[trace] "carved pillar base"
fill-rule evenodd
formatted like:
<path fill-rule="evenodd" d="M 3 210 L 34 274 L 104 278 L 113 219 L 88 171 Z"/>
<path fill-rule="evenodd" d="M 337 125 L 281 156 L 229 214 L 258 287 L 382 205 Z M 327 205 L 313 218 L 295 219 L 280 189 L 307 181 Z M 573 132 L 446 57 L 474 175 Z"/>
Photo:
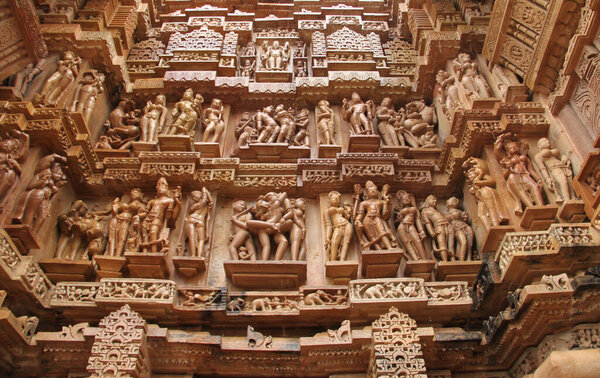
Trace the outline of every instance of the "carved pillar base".
<path fill-rule="evenodd" d="M 380 143 L 381 137 L 378 135 L 351 135 L 349 139 L 348 152 L 378 152 L 380 147 Z"/>
<path fill-rule="evenodd" d="M 322 144 L 318 146 L 318 157 L 321 158 L 335 158 L 337 154 L 342 152 L 342 146 L 338 145 L 326 145 Z"/>
<path fill-rule="evenodd" d="M 142 152 L 149 151 L 157 151 L 158 149 L 158 143 L 156 142 L 144 142 L 138 141 L 132 143 L 132 148 L 135 154 L 138 155 Z"/>
<path fill-rule="evenodd" d="M 40 260 L 39 264 L 46 273 L 47 277 L 54 283 L 62 281 L 90 281 L 94 279 L 96 274 L 93 265 L 93 261 L 85 260 L 78 260 L 78 261 L 59 259 L 51 259 L 47 260 Z"/>
<path fill-rule="evenodd" d="M 220 144 L 215 142 L 216 143 L 200 142 L 195 142 L 194 145 L 194 151 L 202 153 L 202 157 L 222 157 L 221 151 Z"/>
<path fill-rule="evenodd" d="M 255 73 L 255 78 L 256 82 L 291 82 L 293 75 L 293 71 L 269 71 L 257 70 Z"/>
<path fill-rule="evenodd" d="M 555 220 L 556 215 L 558 211 L 558 207 L 555 205 L 546 205 L 544 206 L 527 207 L 524 212 L 521 221 L 520 226 L 527 230 L 531 231 L 546 230 Z"/>
<path fill-rule="evenodd" d="M 19 224 L 14 225 L 8 225 L 4 226 L 4 229 L 11 238 L 16 247 L 18 248 L 20 253 L 27 256 L 28 251 L 32 249 L 40 249 L 40 244 L 36 234 L 31 226 L 27 225 Z"/>
<path fill-rule="evenodd" d="M 435 276 L 437 281 L 467 281 L 469 285 L 473 284 L 481 268 L 482 261 L 464 261 L 442 262 L 438 262 Z"/>
<path fill-rule="evenodd" d="M 186 277 L 192 277 L 206 270 L 206 259 L 202 257 L 176 256 L 175 255 L 172 259 L 174 265 L 177 271 L 182 275 Z"/>
<path fill-rule="evenodd" d="M 499 226 L 493 226 L 488 230 L 484 240 L 482 244 L 481 251 L 482 253 L 491 252 L 495 252 L 499 246 L 504 236 L 508 232 L 514 232 L 515 228 L 510 225 L 501 225 Z"/>
<path fill-rule="evenodd" d="M 260 289 L 285 289 L 298 288 L 306 279 L 307 263 L 304 261 L 225 261 L 224 265 L 227 278 L 236 286 L 241 288 Z"/>
<path fill-rule="evenodd" d="M 437 260 L 414 260 L 410 261 L 406 261 L 404 273 L 404 277 L 421 278 L 427 281 L 432 280 L 432 272 L 434 271 L 436 264 Z"/>
<path fill-rule="evenodd" d="M 123 276 L 125 268 L 126 260 L 124 257 L 104 256 L 94 256 L 93 258 L 94 262 L 98 265 L 97 275 L 101 278 L 119 278 Z"/>
<path fill-rule="evenodd" d="M 160 149 L 162 151 L 192 151 L 192 138 L 187 135 L 159 135 L 158 137 Z"/>
<path fill-rule="evenodd" d="M 559 206 L 558 211 L 558 219 L 563 223 L 576 223 L 583 222 L 586 217 L 584 204 L 583 200 L 577 199 L 565 201 Z"/>
<path fill-rule="evenodd" d="M 306 158 L 310 157 L 310 148 L 303 146 L 291 146 L 286 143 L 252 143 L 236 150 L 238 156 L 243 159 L 255 159 L 261 162 L 269 163 L 276 162 L 295 161 L 300 158 Z"/>
<path fill-rule="evenodd" d="M 398 158 L 403 158 L 407 155 L 409 151 L 409 147 L 407 146 L 381 146 L 381 151 L 385 153 L 396 153 L 398 154 Z"/>
<path fill-rule="evenodd" d="M 102 160 L 105 158 L 118 158 L 129 157 L 131 152 L 127 149 L 95 149 L 96 153 L 99 159 Z"/>
<path fill-rule="evenodd" d="M 358 266 L 358 262 L 348 261 L 329 261 L 325 263 L 326 272 L 326 276 L 333 279 L 335 285 L 342 285 L 346 284 L 351 280 L 357 278 Z"/>
<path fill-rule="evenodd" d="M 362 273 L 363 277 L 368 278 L 397 277 L 400 264 L 404 256 L 404 250 L 400 248 L 385 250 L 362 250 L 361 255 Z"/>
<path fill-rule="evenodd" d="M 131 277 L 148 278 L 156 278 L 161 279 L 169 277 L 169 270 L 167 266 L 166 253 L 159 252 L 155 253 L 147 253 L 125 252 L 125 257 L 127 261 L 127 266 Z"/>

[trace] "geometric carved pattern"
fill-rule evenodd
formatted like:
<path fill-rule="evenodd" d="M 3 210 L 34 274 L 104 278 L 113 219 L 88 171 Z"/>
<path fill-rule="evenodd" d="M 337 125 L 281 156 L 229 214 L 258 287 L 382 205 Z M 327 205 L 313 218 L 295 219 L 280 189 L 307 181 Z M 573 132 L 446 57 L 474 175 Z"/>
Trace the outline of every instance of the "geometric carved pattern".
<path fill-rule="evenodd" d="M 372 336 L 373 348 L 371 356 L 369 371 L 369 377 L 378 377 L 387 378 L 405 376 L 419 378 L 427 378 L 425 362 L 422 356 L 422 350 L 419 337 L 416 332 L 417 326 L 416 322 L 406 314 L 398 311 L 395 307 L 391 307 L 388 312 L 372 323 Z"/>
<path fill-rule="evenodd" d="M 362 52 L 373 51 L 369 39 L 358 33 L 345 27 L 327 36 L 327 47 L 328 51 L 355 51 Z"/>
<path fill-rule="evenodd" d="M 87 369 L 91 377 L 151 377 L 150 370 L 148 363 L 148 354 L 146 338 L 147 325 L 145 320 L 136 312 L 132 311 L 128 304 L 113 312 L 104 318 L 99 324 L 100 329 L 96 335 L 88 363 Z"/>

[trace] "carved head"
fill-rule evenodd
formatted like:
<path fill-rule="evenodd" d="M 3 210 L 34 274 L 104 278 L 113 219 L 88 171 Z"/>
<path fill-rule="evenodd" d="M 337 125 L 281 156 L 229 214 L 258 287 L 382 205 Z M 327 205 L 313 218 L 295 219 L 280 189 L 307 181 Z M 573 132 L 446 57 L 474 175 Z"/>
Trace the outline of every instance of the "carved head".
<path fill-rule="evenodd" d="M 1 141 L 0 142 L 0 150 L 7 153 L 14 153 L 19 147 L 20 143 L 18 140 L 14 139 L 5 139 Z"/>
<path fill-rule="evenodd" d="M 458 56 L 458 60 L 462 63 L 472 62 L 471 61 L 472 59 L 468 53 L 460 53 Z"/>
<path fill-rule="evenodd" d="M 274 49 L 275 48 L 279 48 L 279 43 L 276 39 L 276 41 L 274 41 L 272 45 Z"/>
<path fill-rule="evenodd" d="M 52 164 L 50 168 L 51 172 L 51 178 L 54 180 L 60 180 L 64 178 L 64 174 L 60 163 L 54 163 Z"/>
<path fill-rule="evenodd" d="M 537 145 L 538 149 L 541 150 L 545 149 L 549 149 L 552 147 L 548 138 L 543 137 L 538 140 Z"/>
<path fill-rule="evenodd" d="M 68 50 L 63 53 L 63 60 L 72 60 L 76 57 L 75 56 L 74 52 Z"/>
<path fill-rule="evenodd" d="M 339 206 L 340 204 L 341 194 L 337 191 L 330 191 L 328 195 L 330 205 L 333 206 Z"/>
<path fill-rule="evenodd" d="M 246 202 L 242 200 L 237 200 L 239 201 L 235 201 L 232 205 L 232 208 L 235 213 L 239 213 L 245 210 L 246 210 L 247 206 Z"/>
<path fill-rule="evenodd" d="M 186 89 L 182 97 L 182 100 L 185 100 L 192 101 L 194 97 L 193 89 L 189 88 L 187 89 Z"/>
<path fill-rule="evenodd" d="M 353 102 L 357 103 L 362 102 L 360 95 L 356 92 L 353 92 L 351 97 Z"/>
<path fill-rule="evenodd" d="M 412 194 L 409 193 L 403 190 L 399 190 L 396 194 L 397 197 L 399 201 L 402 206 L 407 206 L 412 205 Z"/>
<path fill-rule="evenodd" d="M 202 192 L 200 191 L 192 191 L 191 194 L 191 196 L 194 202 L 199 202 L 202 198 Z"/>
<path fill-rule="evenodd" d="M 169 188 L 166 178 L 162 177 L 158 180 L 156 187 L 156 190 L 157 194 L 161 195 L 165 195 L 168 194 Z"/>
<path fill-rule="evenodd" d="M 318 106 L 323 107 L 329 107 L 330 103 L 326 100 L 321 100 L 318 102 Z"/>
<path fill-rule="evenodd" d="M 391 107 L 392 101 L 390 97 L 386 97 L 382 99 L 381 106 L 383 107 Z"/>
<path fill-rule="evenodd" d="M 263 107 L 263 112 L 269 114 L 269 115 L 273 113 L 274 109 L 275 109 L 273 105 L 270 105 L 268 106 L 264 108 Z"/>
<path fill-rule="evenodd" d="M 142 198 L 143 196 L 141 189 L 137 188 L 132 188 L 130 191 L 130 200 L 138 200 Z"/>
<path fill-rule="evenodd" d="M 425 204 L 428 208 L 429 207 L 435 208 L 437 204 L 437 198 L 433 195 L 429 195 L 425 200 Z"/>
<path fill-rule="evenodd" d="M 448 198 L 446 202 L 446 205 L 448 209 L 454 209 L 458 208 L 459 203 L 459 199 L 458 198 L 453 196 L 453 197 Z"/>
<path fill-rule="evenodd" d="M 163 106 L 166 105 L 166 96 L 164 94 L 160 94 L 158 95 L 157 95 L 155 100 L 156 104 L 163 105 Z"/>
<path fill-rule="evenodd" d="M 366 197 L 369 199 L 378 198 L 379 196 L 379 192 L 377 186 L 370 180 L 365 183 Z"/>
<path fill-rule="evenodd" d="M 297 207 L 299 209 L 304 211 L 306 208 L 306 203 L 304 199 L 302 198 L 297 198 L 295 201 L 295 207 Z"/>
<path fill-rule="evenodd" d="M 223 105 L 221 100 L 217 98 L 214 98 L 211 103 L 211 107 L 215 109 L 221 109 Z"/>

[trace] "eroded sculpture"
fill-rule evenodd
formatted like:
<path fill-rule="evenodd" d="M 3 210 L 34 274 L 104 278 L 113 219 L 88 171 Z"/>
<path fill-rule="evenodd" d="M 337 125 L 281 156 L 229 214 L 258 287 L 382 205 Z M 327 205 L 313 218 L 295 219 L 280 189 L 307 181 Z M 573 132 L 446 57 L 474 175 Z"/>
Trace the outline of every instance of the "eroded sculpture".
<path fill-rule="evenodd" d="M 159 134 L 163 130 L 167 117 L 166 96 L 163 94 L 158 94 L 154 102 L 150 101 L 147 102 L 144 108 L 144 114 L 141 119 L 140 125 L 141 129 L 141 141 L 149 143 L 156 142 Z"/>
<path fill-rule="evenodd" d="M 270 192 L 259 197 L 254 206 L 246 207 L 245 201 L 237 201 L 233 204 L 234 210 L 232 218 L 233 227 L 229 251 L 232 259 L 254 259 L 253 235 L 257 238 L 260 244 L 260 260 L 269 260 L 272 242 L 276 245 L 274 260 L 282 260 L 289 247 L 292 260 L 304 259 L 306 254 L 305 247 L 306 228 L 305 221 L 305 203 L 303 199 L 289 199 L 286 193 L 280 193 Z"/>
<path fill-rule="evenodd" d="M 451 257 L 454 258 L 453 247 L 453 231 L 449 222 L 443 214 L 436 208 L 437 202 L 437 198 L 433 195 L 428 195 L 421 206 L 421 213 L 422 221 L 427 231 L 432 239 L 432 247 L 434 255 L 438 256 L 443 261 L 449 261 Z"/>
<path fill-rule="evenodd" d="M 204 110 L 204 118 L 203 122 L 204 130 L 202 138 L 202 142 L 218 143 L 225 129 L 225 124 L 223 119 L 224 107 L 222 101 L 216 98 L 212 100 L 212 101 L 210 106 Z"/>
<path fill-rule="evenodd" d="M 76 79 L 79 74 L 81 59 L 71 51 L 65 51 L 61 59 L 57 63 L 57 70 L 47 79 L 39 93 L 34 95 L 34 102 L 41 104 L 52 105 L 59 103 L 67 91 L 69 87 Z"/>
<path fill-rule="evenodd" d="M 289 61 L 291 57 L 291 48 L 288 42 L 285 43 L 284 46 L 280 46 L 279 41 L 275 40 L 269 46 L 266 41 L 265 41 L 261 47 L 262 61 L 262 66 L 265 70 L 272 71 L 281 71 L 286 70 Z"/>
<path fill-rule="evenodd" d="M 138 188 L 134 188 L 130 190 L 128 202 L 117 197 L 111 202 L 111 211 L 112 217 L 108 225 L 108 240 L 105 253 L 108 256 L 118 257 L 122 255 L 127 244 L 127 251 L 132 252 L 137 252 L 137 249 L 131 249 L 136 246 L 127 243 L 131 236 L 139 236 L 140 215 L 144 210 L 147 204 L 144 200 L 142 191 Z"/>
<path fill-rule="evenodd" d="M 195 129 L 197 121 L 202 112 L 201 106 L 203 102 L 203 97 L 199 94 L 194 95 L 194 91 L 189 87 L 184 93 L 180 101 L 176 103 L 176 104 L 172 111 L 172 115 L 174 120 L 165 133 L 168 135 L 187 135 L 193 137 L 195 133 Z"/>
<path fill-rule="evenodd" d="M 345 98 L 343 100 L 342 110 L 344 119 L 350 123 L 351 127 L 351 135 L 370 135 L 374 134 L 373 122 L 374 112 L 374 103 L 369 99 L 365 104 L 361 99 L 358 93 L 354 92 L 349 100 Z"/>
<path fill-rule="evenodd" d="M 507 184 L 507 188 L 513 200 L 514 204 L 513 210 L 516 215 L 521 215 L 523 212 L 522 207 L 543 206 L 544 202 L 542 194 L 543 181 L 533 168 L 532 162 L 527 155 L 528 147 L 527 143 L 522 143 L 514 133 L 510 132 L 506 132 L 498 137 L 494 143 L 494 153 L 496 160 L 503 166 L 503 174 Z"/>
<path fill-rule="evenodd" d="M 496 182 L 490 174 L 489 168 L 486 161 L 478 158 L 470 157 L 463 164 L 463 170 L 465 173 L 467 183 L 469 187 L 469 192 L 474 195 L 477 203 L 477 214 L 486 229 L 504 224 L 508 221 L 503 203 L 500 196 L 495 188 Z"/>
<path fill-rule="evenodd" d="M 402 190 L 396 192 L 400 207 L 397 213 L 398 226 L 397 229 L 399 238 L 402 245 L 407 253 L 408 257 L 412 260 L 425 260 L 429 259 L 429 255 L 425 247 L 424 242 L 426 238 L 425 228 L 421 219 L 421 215 L 416 205 L 412 194 Z"/>
<path fill-rule="evenodd" d="M 0 200 L 4 198 L 7 193 L 14 185 L 22 173 L 22 167 L 21 162 L 29 149 L 29 135 L 16 129 L 3 133 L 5 134 L 1 137 L 0 144 Z"/>
<path fill-rule="evenodd" d="M 191 204 L 184 224 L 185 232 L 189 248 L 190 256 L 195 257 L 205 257 L 206 250 L 205 246 L 209 239 L 208 226 L 210 219 L 210 212 L 214 205 L 210 192 L 205 187 L 200 191 L 192 191 L 191 195 L 193 203 Z"/>
<path fill-rule="evenodd" d="M 548 138 L 539 138 L 537 143 L 538 153 L 534 156 L 534 160 L 549 191 L 553 192 L 556 196 L 555 202 L 559 204 L 572 198 L 572 191 L 571 186 L 573 175 L 571 164 L 566 156 L 561 156 L 559 149 L 553 149 Z"/>
<path fill-rule="evenodd" d="M 81 112 L 86 122 L 90 122 L 90 117 L 98 97 L 100 93 L 104 92 L 104 87 L 105 75 L 95 70 L 91 70 L 91 71 L 84 73 L 73 99 L 71 106 L 71 111 Z"/>
<path fill-rule="evenodd" d="M 398 247 L 398 244 L 387 221 L 391 214 L 391 197 L 389 193 L 389 185 L 384 185 L 380 194 L 376 185 L 371 181 L 366 181 L 364 190 L 358 183 L 354 188 L 354 224 L 361 247 L 365 250 L 387 250 Z"/>
<path fill-rule="evenodd" d="M 169 233 L 179 215 L 181 208 L 181 187 L 177 186 L 171 193 L 166 179 L 162 176 L 158 181 L 156 187 L 156 194 L 155 198 L 149 201 L 140 215 L 141 223 L 141 241 L 140 246 L 144 252 L 162 252 L 167 248 Z"/>
<path fill-rule="evenodd" d="M 131 100 L 121 99 L 117 107 L 110 112 L 108 119 L 105 123 L 106 133 L 106 138 L 100 138 L 98 147 L 105 147 L 109 146 L 114 149 L 126 149 L 130 147 L 132 143 L 138 139 L 140 135 L 140 114 L 135 108 L 135 103 Z"/>
<path fill-rule="evenodd" d="M 335 145 L 336 143 L 334 138 L 335 136 L 335 128 L 334 113 L 330 106 L 330 103 L 326 100 L 319 100 L 317 107 L 316 115 L 317 121 L 317 126 L 320 132 L 319 144 L 330 145 Z"/>
<path fill-rule="evenodd" d="M 66 164 L 66 158 L 57 154 L 50 154 L 39 160 L 34 172 L 34 176 L 29 183 L 26 192 L 22 194 L 19 200 L 14 214 L 13 221 L 14 222 L 30 226 L 36 231 L 40 228 L 42 221 L 50 215 L 50 209 L 53 197 L 63 185 L 67 182 L 66 177 L 62 169 L 62 164 Z"/>
<path fill-rule="evenodd" d="M 348 202 L 341 204 L 341 194 L 335 190 L 328 193 L 329 205 L 323 214 L 323 219 L 325 230 L 325 243 L 324 245 L 326 253 L 330 261 L 346 261 L 348 256 L 348 252 L 353 233 L 353 225 L 351 221 L 352 211 L 352 205 Z"/>

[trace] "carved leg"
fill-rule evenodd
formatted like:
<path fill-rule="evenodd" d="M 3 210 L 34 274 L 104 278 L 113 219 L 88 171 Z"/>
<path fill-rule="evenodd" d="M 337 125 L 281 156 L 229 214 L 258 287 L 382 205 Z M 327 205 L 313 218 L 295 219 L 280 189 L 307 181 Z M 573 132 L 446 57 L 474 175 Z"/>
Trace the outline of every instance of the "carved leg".
<path fill-rule="evenodd" d="M 274 235 L 274 240 L 277 244 L 277 248 L 276 253 L 275 260 L 279 261 L 283 259 L 283 257 L 288 247 L 289 243 L 285 236 L 282 233 L 278 233 Z"/>

